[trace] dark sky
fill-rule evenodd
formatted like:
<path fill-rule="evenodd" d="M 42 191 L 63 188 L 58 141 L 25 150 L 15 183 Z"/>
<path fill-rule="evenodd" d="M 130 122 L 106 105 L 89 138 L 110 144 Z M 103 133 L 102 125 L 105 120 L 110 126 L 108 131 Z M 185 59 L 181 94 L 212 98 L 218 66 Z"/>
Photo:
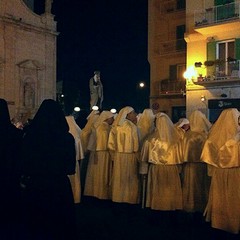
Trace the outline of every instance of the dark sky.
<path fill-rule="evenodd" d="M 104 95 L 103 108 L 107 109 L 114 107 L 118 109 L 127 105 L 133 106 L 137 109 L 143 107 L 148 106 L 147 99 L 149 89 L 141 90 L 137 88 L 139 82 L 144 81 L 149 85 L 149 65 L 147 59 L 147 0 L 123 0 L 119 1 L 115 0 L 54 0 L 52 11 L 57 22 L 57 29 L 60 33 L 57 39 L 57 81 L 63 80 L 64 84 L 64 89 L 68 102 L 75 102 L 83 108 L 89 108 L 89 80 L 93 75 L 94 70 L 101 70 L 101 78 L 104 88 Z"/>

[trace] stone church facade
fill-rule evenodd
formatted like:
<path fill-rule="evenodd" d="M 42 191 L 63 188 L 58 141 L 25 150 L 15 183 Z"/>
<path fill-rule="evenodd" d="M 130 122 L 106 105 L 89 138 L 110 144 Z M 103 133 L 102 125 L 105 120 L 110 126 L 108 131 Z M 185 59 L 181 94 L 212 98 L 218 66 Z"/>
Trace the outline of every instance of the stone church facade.
<path fill-rule="evenodd" d="M 45 10 L 44 14 L 40 15 L 35 14 L 28 6 L 27 1 L 19 0 L 1 0 L 0 5 L 0 98 L 4 98 L 8 103 L 11 118 L 15 118 L 23 122 L 30 118 L 32 118 L 43 100 L 49 98 L 56 99 L 56 41 L 57 37 L 56 24 L 54 17 L 51 13 L 52 0 L 45 0 Z"/>

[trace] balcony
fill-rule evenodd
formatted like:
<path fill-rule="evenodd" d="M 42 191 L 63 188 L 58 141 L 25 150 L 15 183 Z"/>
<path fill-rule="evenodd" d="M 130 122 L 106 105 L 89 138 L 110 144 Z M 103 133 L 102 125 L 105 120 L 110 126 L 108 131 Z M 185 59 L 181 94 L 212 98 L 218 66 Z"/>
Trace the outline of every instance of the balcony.
<path fill-rule="evenodd" d="M 163 55 L 173 53 L 186 51 L 186 43 L 184 39 L 177 39 L 177 40 L 161 42 L 159 43 L 158 54 Z"/>
<path fill-rule="evenodd" d="M 160 82 L 160 96 L 169 96 L 180 95 L 184 95 L 186 90 L 186 82 L 181 80 L 174 80 L 176 81 L 165 79 Z"/>
<path fill-rule="evenodd" d="M 161 13 L 165 13 L 166 14 L 178 11 L 180 10 L 184 10 L 185 8 L 185 0 L 164 0 L 161 5 Z"/>
<path fill-rule="evenodd" d="M 239 85 L 240 81 L 240 65 L 239 60 L 235 60 L 237 61 L 229 61 L 231 62 L 225 61 L 221 62 L 221 64 L 216 64 L 213 66 L 207 66 L 206 69 L 207 74 L 205 77 L 199 76 L 196 81 L 195 84 L 202 85 L 229 85 Z"/>
<path fill-rule="evenodd" d="M 231 27 L 238 27 L 239 25 L 240 13 L 240 2 L 235 2 L 231 3 L 217 6 L 214 6 L 210 8 L 198 10 L 196 10 L 194 14 L 195 30 L 203 34 L 205 33 L 212 32 L 216 32 L 220 30 L 219 28 L 222 28 L 221 24 L 227 24 Z M 203 29 L 208 28 L 209 31 Z M 229 28 L 227 29 L 225 28 L 227 32 Z"/>

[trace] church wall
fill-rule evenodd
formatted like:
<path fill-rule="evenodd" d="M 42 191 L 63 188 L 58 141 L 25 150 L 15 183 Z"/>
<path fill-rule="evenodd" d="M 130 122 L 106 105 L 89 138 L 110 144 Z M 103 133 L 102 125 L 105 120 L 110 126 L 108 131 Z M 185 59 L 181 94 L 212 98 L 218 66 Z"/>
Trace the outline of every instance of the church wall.
<path fill-rule="evenodd" d="M 8 103 L 11 117 L 24 121 L 28 118 L 32 118 L 43 100 L 47 98 L 56 99 L 56 38 L 58 34 L 56 31 L 56 22 L 54 22 L 54 16 L 48 12 L 40 16 L 31 11 L 22 0 L 4 0 L 0 2 L 0 97 L 6 99 Z"/>

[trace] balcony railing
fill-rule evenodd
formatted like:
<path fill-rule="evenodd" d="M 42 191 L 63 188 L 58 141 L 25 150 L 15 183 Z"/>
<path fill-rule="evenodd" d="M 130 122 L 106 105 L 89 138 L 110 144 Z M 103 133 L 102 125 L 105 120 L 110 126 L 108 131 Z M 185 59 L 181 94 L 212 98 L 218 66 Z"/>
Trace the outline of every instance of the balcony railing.
<path fill-rule="evenodd" d="M 207 73 L 208 74 L 204 77 L 198 77 L 198 81 L 202 81 L 221 80 L 229 80 L 240 79 L 240 65 L 239 60 L 235 60 L 237 61 L 233 61 L 229 62 L 228 61 L 224 62 L 221 62 L 221 64 L 219 64 L 211 66 L 206 67 Z"/>
<path fill-rule="evenodd" d="M 167 80 L 162 80 L 160 83 L 160 95 L 175 95 L 184 94 L 186 90 L 186 82 L 181 80 L 174 80 L 176 81 L 165 79 Z"/>
<path fill-rule="evenodd" d="M 208 25 L 226 22 L 234 20 L 239 19 L 240 13 L 240 2 L 235 2 L 231 3 L 217 6 L 214 6 L 210 8 L 200 10 L 196 10 L 194 14 L 195 27 L 200 27 Z"/>
<path fill-rule="evenodd" d="M 159 48 L 158 52 L 160 55 L 165 54 L 176 52 L 183 51 L 187 50 L 186 49 L 186 43 L 184 39 L 179 39 L 172 41 L 160 42 L 159 44 Z"/>
<path fill-rule="evenodd" d="M 165 0 L 167 1 L 163 1 L 161 5 L 161 9 L 162 13 L 169 13 L 181 10 L 184 10 L 185 8 L 185 0 Z"/>

